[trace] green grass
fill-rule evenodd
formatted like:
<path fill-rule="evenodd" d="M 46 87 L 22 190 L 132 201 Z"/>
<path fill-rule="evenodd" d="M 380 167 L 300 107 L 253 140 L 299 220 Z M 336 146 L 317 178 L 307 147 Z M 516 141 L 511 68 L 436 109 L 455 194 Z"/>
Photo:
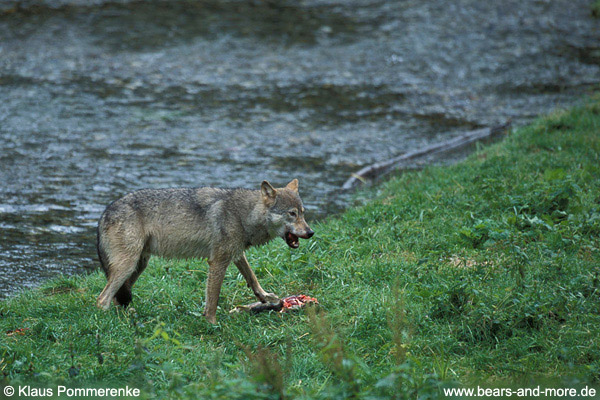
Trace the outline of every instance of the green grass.
<path fill-rule="evenodd" d="M 280 239 L 247 255 L 265 289 L 281 295 L 303 293 L 319 298 L 320 309 L 287 314 L 267 313 L 256 316 L 227 314 L 235 305 L 253 302 L 253 296 L 234 267 L 230 268 L 222 293 L 217 326 L 211 326 L 201 317 L 207 265 L 202 261 L 169 261 L 154 258 L 134 289 L 134 311 L 124 312 L 116 307 L 105 313 L 95 308 L 95 299 L 106 283 L 102 273 L 58 279 L 0 303 L 0 370 L 5 383 L 62 382 L 71 386 L 102 385 L 141 387 L 144 397 L 213 398 L 391 398 L 439 396 L 442 385 L 529 385 L 534 381 L 556 386 L 583 384 L 597 385 L 600 377 L 600 102 L 597 97 L 585 106 L 553 114 L 511 134 L 503 142 L 479 149 L 466 161 L 451 167 L 432 167 L 402 175 L 384 184 L 367 204 L 315 225 L 316 236 L 291 252 Z M 25 327 L 24 335 L 12 332 Z"/>

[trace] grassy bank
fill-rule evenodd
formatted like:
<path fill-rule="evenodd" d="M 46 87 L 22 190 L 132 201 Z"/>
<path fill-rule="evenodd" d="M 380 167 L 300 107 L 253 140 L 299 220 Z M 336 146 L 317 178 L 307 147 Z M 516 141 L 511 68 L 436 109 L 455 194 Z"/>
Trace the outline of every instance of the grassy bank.
<path fill-rule="evenodd" d="M 275 398 L 323 398 L 342 397 L 379 398 L 440 395 L 440 386 L 488 384 L 497 386 L 542 384 L 557 386 L 599 383 L 600 371 L 600 99 L 583 107 L 553 114 L 511 134 L 504 142 L 480 149 L 466 161 L 451 167 L 434 167 L 406 174 L 383 185 L 374 201 L 315 226 L 316 236 L 291 252 L 281 240 L 250 252 L 248 257 L 264 287 L 281 295 L 303 293 L 319 298 L 321 309 L 293 314 L 229 315 L 226 311 L 254 300 L 236 269 L 230 268 L 223 288 L 217 326 L 208 325 L 201 316 L 206 268 L 204 261 L 170 261 L 154 259 L 137 284 L 131 313 L 114 308 L 105 313 L 95 309 L 95 298 L 106 283 L 101 273 L 60 279 L 0 303 L 0 370 L 4 383 L 61 382 L 71 387 L 95 385 L 121 387 L 126 384 L 140 388 L 146 397 Z"/>

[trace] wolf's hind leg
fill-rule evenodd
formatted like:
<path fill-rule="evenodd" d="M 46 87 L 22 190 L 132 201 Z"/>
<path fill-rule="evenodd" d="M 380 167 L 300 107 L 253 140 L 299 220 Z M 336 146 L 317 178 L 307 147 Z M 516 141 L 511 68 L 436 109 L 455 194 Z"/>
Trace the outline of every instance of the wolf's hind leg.
<path fill-rule="evenodd" d="M 279 298 L 275 294 L 266 292 L 261 286 L 256 277 L 250 266 L 244 252 L 240 258 L 234 262 L 240 272 L 245 279 L 247 283 L 248 287 L 252 289 L 255 295 L 260 301 L 264 303 L 269 302 L 275 302 L 279 300 Z"/>
<path fill-rule="evenodd" d="M 118 304 L 127 307 L 130 303 L 132 299 L 132 288 L 140 274 L 143 272 L 147 265 L 150 256 L 143 254 L 139 259 L 135 270 L 131 276 L 127 279 L 115 294 L 115 299 Z"/>
<path fill-rule="evenodd" d="M 107 284 L 97 300 L 97 306 L 105 310 L 109 308 L 112 300 L 116 293 L 130 277 L 135 272 L 138 261 L 138 256 L 134 257 L 130 256 L 117 256 L 112 260 L 108 270 L 108 280 Z M 129 287 L 122 295 L 124 301 L 128 291 L 128 296 L 131 296 Z"/>
<path fill-rule="evenodd" d="M 142 254 L 139 259 L 137 265 L 136 269 L 132 275 L 130 277 L 127 282 L 129 283 L 131 289 L 135 283 L 140 275 L 145 269 L 147 266 L 150 256 L 149 254 Z"/>
<path fill-rule="evenodd" d="M 132 294 L 131 287 L 129 283 L 129 279 L 127 280 L 126 280 L 124 284 L 119 288 L 114 297 L 116 304 L 123 306 L 125 309 L 131 302 L 132 298 Z"/>

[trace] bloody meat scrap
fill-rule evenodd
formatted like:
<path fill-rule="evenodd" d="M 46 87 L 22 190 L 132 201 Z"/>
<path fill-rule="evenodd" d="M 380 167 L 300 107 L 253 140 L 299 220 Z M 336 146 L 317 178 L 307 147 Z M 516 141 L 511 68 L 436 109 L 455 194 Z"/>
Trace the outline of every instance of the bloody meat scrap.
<path fill-rule="evenodd" d="M 283 309 L 279 312 L 285 312 L 283 311 L 298 309 L 302 307 L 307 304 L 311 303 L 318 304 L 317 298 L 310 297 L 305 295 L 293 295 L 282 299 L 283 305 Z"/>
<path fill-rule="evenodd" d="M 293 295 L 282 299 L 277 303 L 265 303 L 257 302 L 242 306 L 238 306 L 230 312 L 248 311 L 254 313 L 258 313 L 271 310 L 283 313 L 287 311 L 300 309 L 301 308 L 308 304 L 318 304 L 318 299 L 304 295 Z"/>

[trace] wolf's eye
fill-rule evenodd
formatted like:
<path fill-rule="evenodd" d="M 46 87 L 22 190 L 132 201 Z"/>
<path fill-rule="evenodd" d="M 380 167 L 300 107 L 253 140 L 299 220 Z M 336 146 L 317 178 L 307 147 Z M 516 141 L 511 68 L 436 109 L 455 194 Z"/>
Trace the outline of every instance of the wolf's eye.
<path fill-rule="evenodd" d="M 297 215 L 295 211 L 290 211 L 288 212 L 290 216 L 295 217 L 293 218 L 297 217 Z"/>

